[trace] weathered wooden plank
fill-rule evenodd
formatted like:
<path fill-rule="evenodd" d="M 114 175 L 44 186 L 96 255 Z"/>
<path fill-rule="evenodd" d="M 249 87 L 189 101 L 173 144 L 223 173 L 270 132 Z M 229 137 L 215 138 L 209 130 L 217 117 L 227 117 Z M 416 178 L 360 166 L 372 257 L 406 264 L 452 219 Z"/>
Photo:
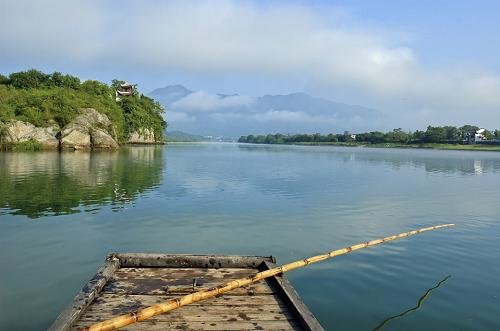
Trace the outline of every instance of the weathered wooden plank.
<path fill-rule="evenodd" d="M 255 269 L 229 268 L 219 269 L 194 268 L 119 268 L 102 292 L 106 293 L 127 294 L 141 294 L 160 295 L 170 293 L 180 295 L 211 288 L 232 280 L 251 276 L 259 271 Z M 275 293 L 275 290 L 265 281 L 259 283 L 236 289 L 230 293 L 233 295 L 247 295 L 270 294 Z M 197 285 L 192 286 L 195 280 Z"/>
<path fill-rule="evenodd" d="M 127 331 L 140 331 L 145 330 L 156 331 L 175 330 L 192 331 L 215 330 L 219 331 L 223 330 L 230 331 L 257 330 L 301 330 L 299 325 L 294 321 L 255 321 L 233 322 L 166 322 L 148 321 L 148 320 L 127 326 L 120 330 Z M 79 328 L 89 326 L 91 322 L 87 323 L 83 322 L 75 325 L 75 331 Z"/>
<path fill-rule="evenodd" d="M 205 317 L 212 319 L 219 318 L 222 320 L 227 319 L 227 316 L 236 315 L 234 314 L 240 315 L 241 311 L 249 315 L 268 314 L 288 314 L 292 313 L 288 307 L 284 305 L 270 304 L 266 305 L 254 306 L 230 306 L 210 305 L 186 306 L 164 314 L 169 320 L 174 316 L 192 316 Z M 134 311 L 134 308 L 144 306 L 140 303 L 134 304 L 130 306 L 120 305 L 112 305 L 108 303 L 104 303 L 99 305 L 92 305 L 86 310 L 85 314 L 81 316 L 81 319 L 92 319 L 97 316 L 103 316 L 107 315 L 114 316 L 124 313 L 128 313 Z M 160 318 L 156 316 L 151 318 L 153 320 Z"/>
<path fill-rule="evenodd" d="M 223 296 L 216 297 L 201 301 L 192 303 L 190 306 L 244 306 L 275 305 L 285 306 L 285 304 L 281 298 L 277 295 L 236 296 L 230 295 L 221 295 Z M 174 295 L 126 295 L 106 294 L 102 294 L 97 298 L 95 299 L 93 305 L 108 303 L 109 305 L 122 306 L 122 307 L 133 306 L 143 304 L 149 306 L 178 297 Z"/>
<path fill-rule="evenodd" d="M 65 308 L 49 328 L 48 331 L 65 331 L 70 329 L 71 324 L 79 318 L 84 312 L 105 285 L 110 278 L 119 267 L 119 260 L 114 258 L 108 258 L 94 276 L 81 290 L 74 299 L 72 303 Z"/>
<path fill-rule="evenodd" d="M 118 258 L 122 267 L 150 267 L 193 268 L 257 268 L 264 261 L 275 262 L 274 257 L 240 256 L 197 255 L 173 254 L 132 253 L 112 253 L 109 255 Z"/>
<path fill-rule="evenodd" d="M 246 310 L 244 306 L 239 308 L 228 311 L 213 311 L 209 314 L 200 310 L 201 311 L 195 312 L 191 311 L 189 314 L 185 312 L 175 312 L 167 313 L 150 318 L 149 320 L 159 322 L 177 322 L 181 321 L 192 322 L 203 322 L 226 321 L 230 322 L 245 321 L 264 321 L 287 320 L 293 320 L 294 318 L 293 314 L 286 312 L 279 312 L 275 313 L 271 312 L 261 312 L 251 313 Z M 116 316 L 103 311 L 92 311 L 82 316 L 78 321 L 90 321 L 96 323 Z"/>
<path fill-rule="evenodd" d="M 160 295 L 171 294 L 180 295 L 187 294 L 220 285 L 221 282 L 206 282 L 203 280 L 197 280 L 197 284 L 193 289 L 192 280 L 186 280 L 186 283 L 191 283 L 191 285 L 171 285 L 176 283 L 174 283 L 160 279 L 131 279 L 127 280 L 110 280 L 101 292 L 111 294 L 119 294 L 124 295 L 129 294 Z M 231 295 L 249 295 L 272 294 L 277 292 L 266 283 L 263 282 L 254 284 L 231 291 Z"/>
<path fill-rule="evenodd" d="M 138 295 L 142 294 L 147 295 L 161 295 L 170 294 L 178 296 L 191 293 L 219 285 L 219 283 L 209 283 L 202 286 L 197 286 L 194 288 L 187 286 L 166 286 L 163 288 L 148 288 L 146 284 L 143 283 L 136 286 L 135 284 L 127 281 L 122 281 L 118 282 L 111 282 L 106 285 L 102 291 L 102 293 L 110 294 L 125 295 L 129 294 L 130 295 L 134 294 Z M 247 296 L 273 294 L 277 291 L 265 284 L 253 284 L 245 287 L 235 289 L 231 291 L 231 295 L 243 295 Z"/>
<path fill-rule="evenodd" d="M 316 331 L 324 331 L 323 327 L 319 323 L 316 318 L 309 309 L 303 302 L 295 290 L 284 275 L 281 275 L 270 278 L 274 283 L 275 287 L 280 295 L 280 297 L 296 314 L 298 320 L 300 324 L 305 330 Z M 276 267 L 275 263 L 268 262 L 264 262 L 265 268 L 270 269 Z"/>
<path fill-rule="evenodd" d="M 161 267 L 149 268 L 124 268 L 122 267 L 115 272 L 114 277 L 118 279 L 137 278 L 161 278 L 178 280 L 181 278 L 195 278 L 195 277 L 220 280 L 221 279 L 234 279 L 246 277 L 253 275 L 259 272 L 259 269 L 241 268 L 224 268 L 220 269 L 202 268 L 165 268 Z"/>

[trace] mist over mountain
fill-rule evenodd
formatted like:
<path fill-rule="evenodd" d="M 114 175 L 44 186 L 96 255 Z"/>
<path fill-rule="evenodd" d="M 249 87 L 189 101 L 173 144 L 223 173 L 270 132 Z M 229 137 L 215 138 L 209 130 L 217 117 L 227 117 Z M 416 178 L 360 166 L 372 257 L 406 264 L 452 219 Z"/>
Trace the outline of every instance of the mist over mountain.
<path fill-rule="evenodd" d="M 170 85 L 163 88 L 158 88 L 152 91 L 149 95 L 166 107 L 168 105 L 194 92 L 181 85 Z"/>
<path fill-rule="evenodd" d="M 385 114 L 378 110 L 360 106 L 341 103 L 317 97 L 301 92 L 282 95 L 266 95 L 259 97 L 253 97 L 236 94 L 211 94 L 204 91 L 193 91 L 181 85 L 172 85 L 156 89 L 148 95 L 160 102 L 166 109 L 166 116 L 169 123 L 169 130 L 180 130 L 205 135 L 219 135 L 235 137 L 248 134 L 260 134 L 273 132 L 288 133 L 309 132 L 313 133 L 317 132 L 321 133 L 363 130 L 371 130 L 380 126 Z"/>

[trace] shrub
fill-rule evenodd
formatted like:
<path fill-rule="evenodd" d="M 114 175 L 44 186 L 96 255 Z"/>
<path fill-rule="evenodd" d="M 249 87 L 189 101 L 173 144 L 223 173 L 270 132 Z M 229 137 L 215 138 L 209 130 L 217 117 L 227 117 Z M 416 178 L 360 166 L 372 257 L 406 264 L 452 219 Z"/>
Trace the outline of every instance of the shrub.
<path fill-rule="evenodd" d="M 31 140 L 14 144 L 13 149 L 16 151 L 38 151 L 43 149 L 43 146 L 38 141 L 31 139 Z"/>

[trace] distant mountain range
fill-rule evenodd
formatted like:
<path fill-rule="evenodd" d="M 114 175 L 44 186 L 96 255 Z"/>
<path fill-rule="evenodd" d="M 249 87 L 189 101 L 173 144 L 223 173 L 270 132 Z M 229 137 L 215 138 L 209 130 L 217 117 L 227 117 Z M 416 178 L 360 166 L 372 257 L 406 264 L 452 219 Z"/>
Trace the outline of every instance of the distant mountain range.
<path fill-rule="evenodd" d="M 156 89 L 152 91 L 149 95 L 166 107 L 190 94 L 194 93 L 194 91 L 188 89 L 182 85 L 170 85 L 165 87 Z"/>
<path fill-rule="evenodd" d="M 324 98 L 314 97 L 306 93 L 301 92 L 284 95 L 267 95 L 259 97 L 252 97 L 235 94 L 211 94 L 204 91 L 193 91 L 181 85 L 171 85 L 162 88 L 154 89 L 149 95 L 162 104 L 167 110 L 166 115 L 169 125 L 169 129 L 193 132 L 203 135 L 221 135 L 235 137 L 242 135 L 275 132 L 288 133 L 317 132 L 322 133 L 349 130 L 365 126 L 372 127 L 373 123 L 384 119 L 385 115 L 380 111 L 365 107 L 335 102 Z"/>

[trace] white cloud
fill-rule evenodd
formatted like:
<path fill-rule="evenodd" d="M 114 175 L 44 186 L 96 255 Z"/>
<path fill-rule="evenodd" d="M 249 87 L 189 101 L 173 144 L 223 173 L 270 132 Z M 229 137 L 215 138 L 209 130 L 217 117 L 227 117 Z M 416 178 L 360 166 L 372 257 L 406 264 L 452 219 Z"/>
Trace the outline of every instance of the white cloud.
<path fill-rule="evenodd" d="M 301 124 L 319 124 L 323 125 L 328 124 L 334 125 L 338 122 L 336 116 L 325 116 L 308 114 L 308 113 L 300 111 L 272 110 L 261 113 L 243 113 L 239 112 L 221 113 L 218 112 L 210 114 L 210 118 L 222 122 L 238 120 L 261 122 L 269 123 L 272 122 L 290 123 Z"/>
<path fill-rule="evenodd" d="M 56 64 L 61 60 L 75 62 L 100 61 L 109 50 L 106 46 L 106 36 L 104 32 L 108 26 L 107 19 L 107 13 L 101 10 L 96 2 L 51 0 L 45 1 L 29 1 L 3 0 L 0 4 L 0 42 L 2 49 L 0 60 L 5 61 L 24 61 L 26 65 L 42 64 L 52 61 Z"/>
<path fill-rule="evenodd" d="M 264 5 L 254 2 L 226 1 L 201 1 L 135 2 L 105 3 L 97 0 L 82 2 L 62 0 L 38 1 L 3 0 L 0 9 L 0 43 L 2 47 L 0 62 L 14 63 L 18 61 L 29 64 L 68 62 L 81 66 L 102 65 L 118 70 L 125 68 L 148 69 L 206 74 L 262 75 L 286 80 L 290 77 L 302 77 L 314 91 L 331 98 L 339 98 L 343 101 L 381 108 L 392 115 L 408 119 L 418 110 L 429 110 L 433 119 L 476 120 L 491 121 L 500 120 L 500 76 L 494 72 L 463 72 L 447 69 L 429 71 L 419 60 L 418 52 L 403 35 L 365 26 L 361 23 L 343 25 L 343 13 L 275 2 Z M 244 97 L 219 98 L 200 92 L 178 103 L 175 107 L 203 111 L 240 106 L 251 100 Z M 300 116 L 295 114 L 278 113 L 271 116 Z"/>
<path fill-rule="evenodd" d="M 281 110 L 279 111 L 273 110 L 260 114 L 251 114 L 250 119 L 261 122 L 267 122 L 271 121 L 282 122 L 303 123 L 324 124 L 329 123 L 333 124 L 337 121 L 335 116 L 330 116 L 312 115 L 305 112 L 299 111 L 291 111 Z"/>
<path fill-rule="evenodd" d="M 184 123 L 188 122 L 187 123 L 196 121 L 196 117 L 188 115 L 187 113 L 174 111 L 169 110 L 167 114 L 167 121 L 170 123 L 177 123 L 175 124 Z"/>
<path fill-rule="evenodd" d="M 219 111 L 228 108 L 242 107 L 249 106 L 253 103 L 254 99 L 248 96 L 241 96 L 237 95 L 231 96 L 223 96 L 211 94 L 204 91 L 198 91 L 188 95 L 172 104 L 171 108 L 177 111 L 198 112 L 196 111 L 207 112 L 217 110 Z"/>

